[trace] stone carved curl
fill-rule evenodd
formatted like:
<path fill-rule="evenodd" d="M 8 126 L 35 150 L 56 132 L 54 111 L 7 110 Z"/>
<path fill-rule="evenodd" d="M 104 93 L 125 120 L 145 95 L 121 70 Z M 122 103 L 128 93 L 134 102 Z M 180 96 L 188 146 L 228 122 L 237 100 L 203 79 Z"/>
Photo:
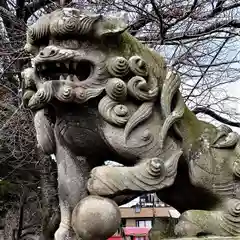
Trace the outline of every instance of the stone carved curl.
<path fill-rule="evenodd" d="M 129 66 L 128 61 L 123 57 L 121 57 L 117 56 L 119 57 L 110 58 L 107 63 L 107 68 L 110 74 L 114 77 L 123 77 L 127 75 L 129 71 Z"/>
<path fill-rule="evenodd" d="M 227 211 L 226 213 L 224 212 L 221 217 L 220 225 L 224 231 L 233 236 L 239 236 L 240 234 L 240 223 L 239 219 L 240 213 L 240 200 L 238 199 L 229 199 L 227 203 Z"/>
<path fill-rule="evenodd" d="M 36 57 L 32 59 L 32 63 L 33 63 L 37 66 L 41 63 L 45 63 L 46 61 L 46 60 L 50 62 L 50 61 L 54 61 L 58 62 L 70 60 L 74 57 L 76 57 L 76 51 L 68 49 L 62 49 L 57 47 L 53 45 L 49 45 L 44 49 L 49 51 L 49 54 L 46 56 L 45 56 L 40 52 Z"/>
<path fill-rule="evenodd" d="M 113 124 L 119 126 L 124 126 L 127 122 L 129 119 L 129 111 L 127 107 L 127 106 L 124 105 L 112 100 L 109 96 L 104 96 L 100 101 L 98 107 L 99 112 L 104 119 L 111 124 Z"/>
<path fill-rule="evenodd" d="M 183 115 L 184 114 L 185 106 L 183 99 L 179 90 L 180 84 L 180 77 L 175 73 L 171 71 L 169 71 L 166 77 L 166 79 L 163 85 L 161 96 L 161 107 L 163 115 L 166 118 L 159 136 L 159 140 L 162 148 L 169 129 L 173 126 L 176 134 L 180 135 L 181 137 L 181 134 L 178 128 L 175 124 Z M 175 96 L 176 103 L 173 110 L 171 109 L 173 106 L 173 99 Z"/>
<path fill-rule="evenodd" d="M 227 209 L 229 214 L 233 216 L 240 216 L 240 200 L 238 199 L 230 199 L 227 203 Z"/>
<path fill-rule="evenodd" d="M 139 56 L 132 56 L 129 60 L 129 65 L 131 70 L 134 74 L 138 76 L 142 76 L 144 77 L 148 76 L 148 70 L 146 62 Z"/>
<path fill-rule="evenodd" d="M 75 92 L 72 87 L 65 85 L 61 87 L 60 87 L 58 91 L 57 90 L 55 96 L 59 101 L 66 102 L 72 102 L 75 97 Z"/>
<path fill-rule="evenodd" d="M 227 136 L 231 131 L 232 133 L 232 129 L 226 125 L 221 125 L 216 129 L 218 130 L 217 135 L 212 142 L 212 145 L 216 144 L 221 138 Z"/>
<path fill-rule="evenodd" d="M 89 33 L 92 29 L 93 24 L 99 19 L 99 16 L 95 17 L 91 17 L 86 15 L 81 15 L 75 14 L 73 13 L 68 16 L 66 16 L 66 14 L 63 10 L 62 16 L 62 20 L 61 18 L 57 18 L 53 19 L 53 21 L 50 26 L 50 31 L 53 36 L 60 36 L 69 34 L 78 35 L 84 35 Z"/>
<path fill-rule="evenodd" d="M 147 164 L 148 166 L 147 168 L 147 172 L 148 172 L 150 176 L 165 176 L 166 174 L 166 170 L 164 164 L 164 162 L 157 158 L 155 158 L 151 159 Z"/>
<path fill-rule="evenodd" d="M 32 109 L 38 108 L 48 103 L 54 98 L 55 98 L 63 102 L 70 102 L 83 103 L 87 101 L 91 98 L 94 98 L 101 94 L 101 92 L 105 89 L 103 88 L 85 88 L 74 85 L 74 83 L 70 81 L 64 80 L 61 80 L 57 81 L 48 81 L 43 83 L 36 93 L 32 95 L 31 99 L 29 101 L 28 106 Z"/>
<path fill-rule="evenodd" d="M 115 101 L 124 101 L 126 99 L 127 95 L 127 87 L 125 83 L 125 82 L 118 78 L 112 78 L 108 80 L 107 84 L 105 89 L 108 96 Z"/>
<path fill-rule="evenodd" d="M 127 84 L 128 88 L 129 94 L 135 98 L 141 101 L 153 101 L 158 95 L 158 91 L 159 91 L 158 87 L 154 87 L 153 89 L 149 89 L 149 86 L 147 82 L 143 77 L 139 76 L 134 76 L 136 77 L 132 77 Z"/>
<path fill-rule="evenodd" d="M 236 177 L 240 178 L 240 163 L 239 159 L 233 163 L 233 172 Z"/>
<path fill-rule="evenodd" d="M 240 144 L 239 141 L 235 148 L 236 153 L 236 157 L 232 163 L 232 167 L 233 173 L 237 178 L 240 178 Z"/>
<path fill-rule="evenodd" d="M 220 140 L 219 138 L 219 140 L 215 142 L 215 144 L 211 145 L 215 148 L 230 148 L 235 146 L 239 140 L 239 136 L 238 133 L 234 132 L 229 132 L 231 133 L 228 133 L 224 140 Z"/>
<path fill-rule="evenodd" d="M 30 52 L 35 52 L 35 48 L 42 39 L 48 39 L 51 35 L 55 37 L 71 35 L 75 37 L 82 36 L 86 36 L 97 39 L 101 39 L 106 36 L 111 35 L 111 36 L 118 35 L 122 33 L 128 28 L 127 24 L 120 19 L 109 19 L 98 14 L 88 14 L 80 10 L 71 8 L 64 8 L 40 17 L 38 21 L 30 27 L 27 33 L 27 42 L 24 48 Z"/>
<path fill-rule="evenodd" d="M 88 101 L 90 99 L 94 98 L 98 96 L 102 93 L 104 89 L 103 87 L 95 88 L 88 88 L 78 87 L 76 88 L 75 89 L 75 93 L 76 99 L 75 97 L 75 102 L 79 103 L 83 103 Z"/>
<path fill-rule="evenodd" d="M 44 83 L 41 88 L 39 88 L 37 92 L 33 95 L 29 101 L 28 106 L 29 107 L 33 109 L 37 106 L 37 108 L 38 108 L 47 103 L 50 102 L 53 97 L 53 95 L 52 82 L 49 81 Z"/>
<path fill-rule="evenodd" d="M 240 178 L 240 162 L 235 162 L 233 166 L 233 173 L 234 173 L 236 177 Z"/>
<path fill-rule="evenodd" d="M 124 130 L 124 135 L 125 141 L 126 141 L 132 130 L 141 123 L 149 118 L 152 114 L 153 110 L 154 102 L 145 102 L 147 103 L 143 103 L 131 117 L 127 123 Z"/>
<path fill-rule="evenodd" d="M 27 43 L 30 44 L 34 44 L 35 42 L 48 36 L 50 32 L 49 27 L 50 16 L 48 15 L 46 15 L 41 17 L 41 21 L 39 21 L 35 23 L 31 26 L 28 28 L 27 35 Z"/>

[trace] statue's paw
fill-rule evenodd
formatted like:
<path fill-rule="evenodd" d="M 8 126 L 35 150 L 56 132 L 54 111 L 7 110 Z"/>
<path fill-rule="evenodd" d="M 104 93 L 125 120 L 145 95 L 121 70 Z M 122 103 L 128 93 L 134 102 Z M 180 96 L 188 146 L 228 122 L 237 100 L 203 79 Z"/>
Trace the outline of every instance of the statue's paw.
<path fill-rule="evenodd" d="M 188 210 L 181 215 L 179 221 L 175 227 L 175 231 L 174 229 L 175 234 L 179 237 L 192 237 L 202 235 L 207 235 L 211 234 L 216 235 L 221 235 L 221 232 L 218 226 L 219 224 L 218 220 L 219 218 L 219 212 L 215 211 L 214 212 L 210 211 L 198 210 Z"/>
<path fill-rule="evenodd" d="M 190 222 L 186 221 L 182 221 L 180 220 L 178 224 L 175 227 L 174 232 L 177 237 L 193 237 L 198 235 L 201 231 L 198 227 L 199 226 L 197 226 Z"/>
<path fill-rule="evenodd" d="M 118 186 L 117 181 L 115 183 L 115 179 L 117 176 L 116 172 L 114 168 L 115 167 L 104 166 L 100 166 L 102 167 L 97 167 L 92 170 L 90 177 L 88 181 L 87 187 L 90 194 L 94 194 L 104 196 L 108 196 L 113 194 L 117 192 L 118 189 L 117 184 Z"/>
<path fill-rule="evenodd" d="M 58 229 L 55 233 L 54 236 L 54 240 L 75 240 L 76 238 L 75 239 L 75 234 L 72 229 L 69 229 L 71 228 L 64 225 L 60 224 L 59 228 Z"/>

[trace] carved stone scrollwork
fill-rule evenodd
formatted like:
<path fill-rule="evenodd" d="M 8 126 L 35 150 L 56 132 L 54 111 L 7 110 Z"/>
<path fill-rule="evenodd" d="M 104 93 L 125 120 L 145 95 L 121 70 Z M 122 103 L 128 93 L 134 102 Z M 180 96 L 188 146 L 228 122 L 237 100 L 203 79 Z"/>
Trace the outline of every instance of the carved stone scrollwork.
<path fill-rule="evenodd" d="M 145 102 L 147 103 L 143 103 L 131 117 L 127 123 L 124 130 L 124 137 L 126 142 L 127 140 L 127 139 L 132 130 L 141 123 L 145 120 L 149 118 L 151 116 L 153 109 L 154 103 L 152 102 Z"/>
<path fill-rule="evenodd" d="M 238 133 L 234 132 L 230 132 L 232 133 L 229 133 L 225 139 L 221 141 L 217 141 L 213 146 L 215 148 L 230 148 L 235 146 L 239 140 L 239 136 Z"/>
<path fill-rule="evenodd" d="M 233 173 L 234 173 L 236 177 L 240 178 L 240 162 L 235 162 L 233 166 Z"/>
<path fill-rule="evenodd" d="M 91 178 L 88 183 L 88 189 L 91 194 L 96 194 L 108 196 L 116 192 L 120 192 L 128 190 L 136 191 L 140 192 L 151 191 L 153 188 L 156 189 L 160 188 L 162 185 L 167 186 L 172 184 L 176 176 L 176 171 L 179 159 L 182 154 L 182 151 L 174 151 L 167 161 L 160 158 L 155 158 L 145 159 L 138 164 L 133 167 L 129 168 L 125 167 L 115 167 L 113 168 L 108 166 L 98 167 L 93 169 L 92 173 Z"/>
<path fill-rule="evenodd" d="M 240 178 L 240 160 L 239 159 L 233 163 L 233 172 L 236 177 Z"/>
<path fill-rule="evenodd" d="M 104 89 L 103 87 L 95 88 L 86 88 L 86 89 L 82 87 L 76 87 L 75 90 L 75 97 L 77 97 L 73 100 L 78 103 L 83 103 L 87 101 L 92 98 L 94 98 L 98 96 L 102 93 Z"/>
<path fill-rule="evenodd" d="M 64 85 L 60 87 L 58 91 L 56 91 L 55 97 L 59 100 L 63 102 L 69 102 L 73 101 L 73 100 L 75 97 L 75 92 L 74 92 L 72 87 L 65 85 Z"/>
<path fill-rule="evenodd" d="M 135 76 L 130 79 L 127 85 L 128 87 L 129 94 L 135 98 L 142 101 L 148 101 L 152 100 L 157 97 L 159 89 L 156 87 L 155 87 L 152 89 L 150 89 L 146 79 L 140 76 Z"/>
<path fill-rule="evenodd" d="M 220 225 L 225 232 L 227 232 L 227 234 L 234 236 L 239 236 L 240 234 L 240 223 L 239 219 L 240 215 L 240 200 L 238 199 L 230 199 L 227 203 L 227 212 L 222 214 Z"/>
<path fill-rule="evenodd" d="M 50 27 L 50 30 L 53 36 L 61 36 L 67 34 L 73 34 L 84 35 L 90 32 L 95 21 L 99 20 L 99 16 L 97 17 L 92 17 L 84 15 L 78 15 L 73 13 L 68 16 L 66 16 L 66 12 L 64 15 L 63 13 L 62 19 L 53 19 L 53 21 Z"/>
<path fill-rule="evenodd" d="M 147 172 L 148 172 L 150 176 L 164 176 L 166 175 L 166 171 L 163 161 L 161 161 L 161 160 L 157 158 L 155 158 L 151 159 L 148 163 L 148 165 Z"/>
<path fill-rule="evenodd" d="M 102 98 L 99 103 L 98 108 L 101 115 L 106 121 L 112 124 L 119 126 L 123 126 L 126 124 L 130 117 L 128 108 L 124 105 L 119 103 L 120 102 L 113 101 L 110 97 L 106 96 Z"/>
<path fill-rule="evenodd" d="M 221 125 L 216 129 L 218 130 L 217 135 L 213 141 L 212 143 L 213 145 L 217 143 L 222 137 L 227 136 L 231 131 L 232 133 L 232 129 L 226 125 Z"/>
<path fill-rule="evenodd" d="M 123 57 L 113 57 L 115 58 L 110 58 L 107 63 L 107 68 L 110 74 L 114 77 L 123 77 L 127 75 L 129 71 L 129 65 L 127 60 Z"/>
<path fill-rule="evenodd" d="M 131 70 L 134 74 L 138 76 L 147 77 L 149 73 L 148 70 L 146 62 L 139 56 L 132 56 L 129 60 L 129 65 Z"/>
<path fill-rule="evenodd" d="M 34 44 L 35 41 L 37 41 L 42 38 L 46 37 L 50 33 L 49 28 L 49 23 L 50 19 L 49 15 L 46 15 L 41 17 L 41 21 L 38 22 L 29 27 L 27 33 L 27 40 L 28 44 Z"/>
<path fill-rule="evenodd" d="M 235 216 L 240 216 L 240 200 L 238 199 L 232 199 L 228 201 L 227 204 L 227 209 L 230 215 Z"/>
<path fill-rule="evenodd" d="M 239 142 L 238 142 L 235 148 L 236 154 L 236 158 L 233 160 L 232 165 L 233 174 L 238 178 L 240 178 L 240 146 Z"/>
<path fill-rule="evenodd" d="M 180 77 L 175 73 L 171 71 L 169 71 L 166 77 L 166 80 L 163 85 L 161 97 L 161 104 L 162 112 L 165 118 L 165 121 L 159 136 L 159 140 L 162 148 L 169 129 L 173 126 L 176 134 L 180 136 L 181 136 L 181 134 L 179 130 L 175 124 L 183 115 L 184 114 L 185 106 L 183 99 L 179 91 L 180 81 Z M 176 97 L 176 103 L 173 110 L 171 109 L 174 96 Z"/>
<path fill-rule="evenodd" d="M 45 82 L 39 90 L 33 95 L 29 101 L 28 106 L 29 107 L 33 109 L 36 107 L 38 108 L 47 103 L 53 98 L 52 82 Z"/>
<path fill-rule="evenodd" d="M 127 95 L 127 87 L 125 83 L 125 82 L 118 78 L 112 78 L 108 80 L 107 84 L 105 89 L 108 96 L 115 101 L 124 101 L 126 99 Z"/>
<path fill-rule="evenodd" d="M 43 105 L 48 103 L 54 98 L 55 98 L 63 102 L 72 102 L 83 103 L 87 101 L 91 98 L 93 98 L 99 95 L 99 94 L 105 89 L 100 87 L 98 88 L 90 88 L 84 89 L 86 88 L 76 86 L 73 82 L 65 80 L 61 80 L 57 81 L 48 81 L 43 83 L 37 92 L 32 95 L 30 100 L 28 104 L 28 107 L 32 108 L 32 109 L 41 107 Z"/>
<path fill-rule="evenodd" d="M 212 147 L 217 148 L 230 148 L 236 146 L 239 140 L 239 134 L 235 132 L 233 132 L 231 128 L 225 125 L 220 125 L 218 128 L 218 132 L 216 137 L 213 141 Z"/>

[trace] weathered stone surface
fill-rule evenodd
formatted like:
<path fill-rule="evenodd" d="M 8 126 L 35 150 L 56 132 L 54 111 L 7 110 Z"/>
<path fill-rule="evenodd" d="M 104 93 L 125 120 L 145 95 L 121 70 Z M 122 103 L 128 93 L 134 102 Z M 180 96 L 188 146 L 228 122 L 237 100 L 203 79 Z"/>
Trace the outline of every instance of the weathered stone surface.
<path fill-rule="evenodd" d="M 74 209 L 72 216 L 72 225 L 74 230 L 79 237 L 85 240 L 90 240 L 94 239 L 99 240 L 104 240 L 112 236 L 118 229 L 121 222 L 121 216 L 120 211 L 117 205 L 114 201 L 104 198 L 97 196 L 88 196 L 79 202 Z"/>
<path fill-rule="evenodd" d="M 225 126 L 217 127 L 199 120 L 186 106 L 179 90 L 180 78 L 177 73 L 167 68 L 163 58 L 139 42 L 126 31 L 127 27 L 119 18 L 86 13 L 78 9 L 62 8 L 41 18 L 28 29 L 25 49 L 33 54 L 32 67 L 24 70 L 23 99 L 24 105 L 32 109 L 35 114 L 35 125 L 39 146 L 48 154 L 55 154 L 58 165 L 59 194 L 61 213 L 61 223 L 55 235 L 56 240 L 73 239 L 74 235 L 71 219 L 73 210 L 79 202 L 89 194 L 98 195 L 118 199 L 118 204 L 122 204 L 126 195 L 136 196 L 142 193 L 156 192 L 161 199 L 182 213 L 180 220 L 174 228 L 175 234 L 180 237 L 208 234 L 223 236 L 240 236 L 240 147 L 238 134 Z M 126 166 L 120 167 L 102 166 L 107 158 L 116 161 Z"/>

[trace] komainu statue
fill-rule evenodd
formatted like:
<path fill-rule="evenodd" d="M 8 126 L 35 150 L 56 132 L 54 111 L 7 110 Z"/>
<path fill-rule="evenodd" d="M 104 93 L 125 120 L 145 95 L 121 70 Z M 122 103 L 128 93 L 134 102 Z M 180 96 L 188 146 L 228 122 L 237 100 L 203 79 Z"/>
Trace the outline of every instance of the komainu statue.
<path fill-rule="evenodd" d="M 118 17 L 92 14 L 73 8 L 62 8 L 42 17 L 28 29 L 25 50 L 32 54 L 32 67 L 26 69 L 22 72 L 23 82 L 23 104 L 33 110 L 38 144 L 46 154 L 55 154 L 58 166 L 59 197 L 61 214 L 61 223 L 55 235 L 56 240 L 71 239 L 74 235 L 71 221 L 72 211 L 79 201 L 91 194 L 113 199 L 120 205 L 132 197 L 149 192 L 156 192 L 160 199 L 178 210 L 182 214 L 175 228 L 176 238 L 187 236 L 190 237 L 203 235 L 240 236 L 240 150 L 239 135 L 226 126 L 217 127 L 199 120 L 186 106 L 179 90 L 180 78 L 175 71 L 168 69 L 162 57 L 139 42 L 127 32 L 127 25 Z M 123 167 L 106 166 L 103 162 L 109 159 L 121 163 Z"/>

